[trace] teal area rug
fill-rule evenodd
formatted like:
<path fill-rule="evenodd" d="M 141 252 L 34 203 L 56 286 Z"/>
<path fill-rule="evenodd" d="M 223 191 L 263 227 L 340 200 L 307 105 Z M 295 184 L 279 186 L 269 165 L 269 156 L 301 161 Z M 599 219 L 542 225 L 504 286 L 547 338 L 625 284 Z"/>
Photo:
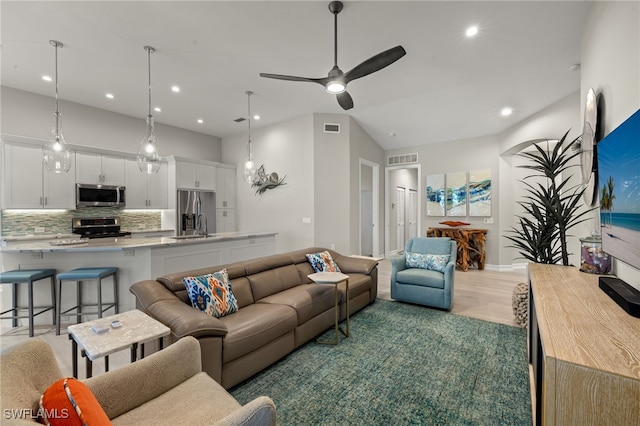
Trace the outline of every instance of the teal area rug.
<path fill-rule="evenodd" d="M 378 301 L 351 317 L 351 338 L 342 337 L 339 346 L 328 346 L 309 342 L 266 370 L 232 389 L 231 394 L 243 405 L 259 395 L 270 396 L 276 404 L 279 425 L 531 425 L 532 419 L 525 330 L 518 328 L 460 316 L 418 306 L 382 300 Z M 333 339 L 332 329 L 320 337 Z"/>

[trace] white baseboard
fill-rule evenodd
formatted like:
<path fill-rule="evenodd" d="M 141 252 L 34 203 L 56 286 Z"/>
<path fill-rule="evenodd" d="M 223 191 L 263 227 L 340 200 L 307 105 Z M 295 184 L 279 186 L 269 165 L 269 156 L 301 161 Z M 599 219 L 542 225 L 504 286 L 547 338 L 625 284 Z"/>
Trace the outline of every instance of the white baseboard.
<path fill-rule="evenodd" d="M 485 264 L 485 268 L 486 270 L 502 272 L 508 272 L 522 270 L 526 270 L 527 268 L 527 263 L 515 263 L 511 265 L 501 265 Z"/>

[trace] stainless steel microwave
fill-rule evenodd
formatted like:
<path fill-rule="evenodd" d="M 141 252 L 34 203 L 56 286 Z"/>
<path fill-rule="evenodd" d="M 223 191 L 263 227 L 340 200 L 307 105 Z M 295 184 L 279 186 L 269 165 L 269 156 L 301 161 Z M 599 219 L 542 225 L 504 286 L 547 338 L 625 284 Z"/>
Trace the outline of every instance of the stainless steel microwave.
<path fill-rule="evenodd" d="M 125 187 L 121 186 L 94 184 L 76 184 L 76 207 L 83 207 L 91 206 L 100 207 L 124 207 L 126 204 L 125 191 Z"/>

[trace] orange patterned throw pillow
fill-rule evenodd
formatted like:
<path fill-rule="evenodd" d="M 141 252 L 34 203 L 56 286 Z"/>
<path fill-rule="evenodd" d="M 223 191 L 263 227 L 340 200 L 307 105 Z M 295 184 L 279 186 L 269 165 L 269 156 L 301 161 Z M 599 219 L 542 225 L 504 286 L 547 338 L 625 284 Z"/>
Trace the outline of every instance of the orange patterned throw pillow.
<path fill-rule="evenodd" d="M 111 425 L 110 420 L 97 400 L 88 387 L 83 383 L 73 378 L 65 378 L 57 381 L 46 389 L 40 399 L 39 419 L 41 423 L 54 426 L 61 425 L 67 426 L 84 425 L 96 426 L 105 425 Z"/>
<path fill-rule="evenodd" d="M 444 221 L 438 223 L 453 227 L 463 226 L 470 225 L 470 223 L 458 221 Z"/>

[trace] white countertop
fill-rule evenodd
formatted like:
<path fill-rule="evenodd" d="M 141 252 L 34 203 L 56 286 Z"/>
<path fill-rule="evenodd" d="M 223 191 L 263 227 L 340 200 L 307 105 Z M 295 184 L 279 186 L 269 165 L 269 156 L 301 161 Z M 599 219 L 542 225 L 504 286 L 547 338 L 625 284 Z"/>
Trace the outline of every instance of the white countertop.
<path fill-rule="evenodd" d="M 49 238 L 36 240 L 30 239 L 23 239 L 14 241 L 7 239 L 2 247 L 0 247 L 0 251 L 5 252 L 85 252 L 116 251 L 126 249 L 181 246 L 199 244 L 206 244 L 224 241 L 238 240 L 277 235 L 275 232 L 230 232 L 224 233 L 211 234 L 207 237 L 192 238 L 186 239 L 177 239 L 173 237 L 122 238 L 112 239 L 105 241 L 107 239 L 93 239 L 81 244 L 67 245 L 52 245 L 48 242 L 63 238 L 77 238 L 77 236 L 53 236 Z"/>

